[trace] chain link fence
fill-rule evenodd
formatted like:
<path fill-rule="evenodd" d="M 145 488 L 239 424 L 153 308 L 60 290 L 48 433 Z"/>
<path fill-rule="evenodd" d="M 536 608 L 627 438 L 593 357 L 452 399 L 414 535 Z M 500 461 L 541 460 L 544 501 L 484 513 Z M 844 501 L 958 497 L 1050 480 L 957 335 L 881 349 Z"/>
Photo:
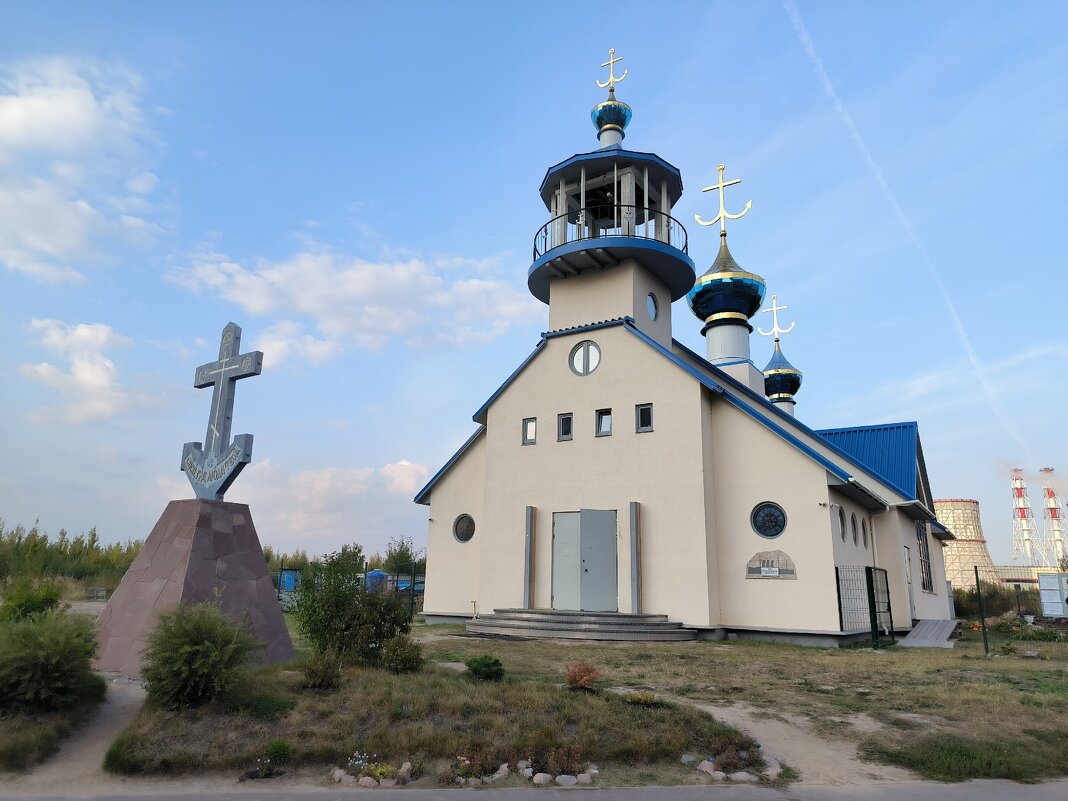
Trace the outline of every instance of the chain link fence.
<path fill-rule="evenodd" d="M 962 620 L 962 641 L 981 644 L 988 655 L 999 655 L 1068 662 L 1068 617 L 1043 614 L 1050 605 L 1042 603 L 1042 595 L 1059 592 L 1064 583 L 1047 582 L 1052 588 L 1040 588 L 1029 572 L 1017 582 L 997 584 L 981 580 L 976 568 L 974 588 L 957 588 L 954 593 L 958 617 Z"/>

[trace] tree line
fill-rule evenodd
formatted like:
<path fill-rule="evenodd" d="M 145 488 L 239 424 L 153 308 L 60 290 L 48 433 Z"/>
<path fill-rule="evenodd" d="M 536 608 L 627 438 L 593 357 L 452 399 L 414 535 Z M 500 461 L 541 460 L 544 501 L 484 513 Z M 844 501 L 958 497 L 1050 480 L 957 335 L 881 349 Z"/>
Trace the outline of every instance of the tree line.
<path fill-rule="evenodd" d="M 22 524 L 11 529 L 0 519 L 0 581 L 25 577 L 68 577 L 91 586 L 103 586 L 113 591 L 141 548 L 142 540 L 132 540 L 102 545 L 95 527 L 72 538 L 63 528 L 54 539 L 42 530 L 37 521 L 28 531 Z"/>

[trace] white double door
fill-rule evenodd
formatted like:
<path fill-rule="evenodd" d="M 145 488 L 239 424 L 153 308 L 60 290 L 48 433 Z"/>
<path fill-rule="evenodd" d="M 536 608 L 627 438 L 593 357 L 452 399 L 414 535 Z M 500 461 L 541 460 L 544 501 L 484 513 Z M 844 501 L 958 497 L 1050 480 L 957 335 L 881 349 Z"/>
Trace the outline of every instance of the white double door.
<path fill-rule="evenodd" d="M 618 611 L 617 574 L 617 510 L 594 510 L 584 509 L 576 512 L 553 512 L 552 605 L 554 609 L 592 611 Z"/>

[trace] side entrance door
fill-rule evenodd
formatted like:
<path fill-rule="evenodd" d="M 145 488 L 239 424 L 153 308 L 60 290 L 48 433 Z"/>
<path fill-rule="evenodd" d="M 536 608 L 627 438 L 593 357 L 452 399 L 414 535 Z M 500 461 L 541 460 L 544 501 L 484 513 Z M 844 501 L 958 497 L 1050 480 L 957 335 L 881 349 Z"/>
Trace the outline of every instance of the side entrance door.
<path fill-rule="evenodd" d="M 617 574 L 617 515 L 615 510 L 584 510 L 577 512 L 559 512 L 553 514 L 553 550 L 552 605 L 555 609 L 591 611 L 618 611 Z"/>

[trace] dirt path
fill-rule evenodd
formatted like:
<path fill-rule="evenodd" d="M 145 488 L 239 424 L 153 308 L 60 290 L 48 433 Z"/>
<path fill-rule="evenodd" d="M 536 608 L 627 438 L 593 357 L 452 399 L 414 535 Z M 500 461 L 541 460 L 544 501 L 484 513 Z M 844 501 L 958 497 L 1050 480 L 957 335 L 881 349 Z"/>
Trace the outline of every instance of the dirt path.
<path fill-rule="evenodd" d="M 91 783 L 102 779 L 110 782 L 112 778 L 103 773 L 102 765 L 105 754 L 112 741 L 134 718 L 144 702 L 145 692 L 137 683 L 109 683 L 105 698 L 85 722 L 61 743 L 59 751 L 31 772 L 6 780 L 5 790 L 30 793 L 69 793 L 82 788 L 84 782 Z"/>

